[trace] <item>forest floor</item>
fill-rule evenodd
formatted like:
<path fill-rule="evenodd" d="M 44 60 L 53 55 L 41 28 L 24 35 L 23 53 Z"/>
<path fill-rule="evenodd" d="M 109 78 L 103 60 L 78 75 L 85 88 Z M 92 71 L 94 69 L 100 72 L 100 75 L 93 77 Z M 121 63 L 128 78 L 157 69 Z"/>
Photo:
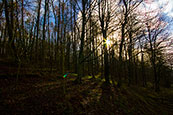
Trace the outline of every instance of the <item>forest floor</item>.
<path fill-rule="evenodd" d="M 9 67 L 1 66 L 3 65 L 1 62 L 0 71 L 0 115 L 21 114 L 46 114 L 69 115 L 106 115 L 139 114 L 144 114 L 148 115 L 152 114 L 157 115 L 161 114 L 166 115 L 173 113 L 173 89 L 163 89 L 160 93 L 156 93 L 151 89 L 140 87 L 134 86 L 128 87 L 124 85 L 120 88 L 115 88 L 111 86 L 107 86 L 100 78 L 92 79 L 88 76 L 84 77 L 82 83 L 77 85 L 73 82 L 76 77 L 76 74 L 70 74 L 65 78 L 61 75 L 57 73 L 51 73 L 47 71 L 42 69 L 41 72 L 29 72 L 29 70 L 24 69 L 22 70 L 23 74 L 20 74 L 17 78 L 17 69 L 12 67 L 9 71 Z"/>

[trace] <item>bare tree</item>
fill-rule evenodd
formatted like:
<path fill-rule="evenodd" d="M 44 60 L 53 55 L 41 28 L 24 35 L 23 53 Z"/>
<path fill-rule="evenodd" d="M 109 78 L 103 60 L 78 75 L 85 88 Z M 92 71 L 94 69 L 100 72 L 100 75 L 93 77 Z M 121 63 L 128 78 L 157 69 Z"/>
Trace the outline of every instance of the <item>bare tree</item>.
<path fill-rule="evenodd" d="M 41 4 L 42 0 L 38 0 L 38 4 L 37 17 L 36 25 L 37 29 L 36 34 L 36 50 L 35 48 L 36 52 L 35 51 L 36 55 L 36 62 L 38 62 L 39 50 L 38 52 L 39 48 L 38 50 L 39 40 L 39 36 L 40 26 L 39 28 L 40 24 L 40 16 Z"/>
<path fill-rule="evenodd" d="M 45 29 L 46 25 L 47 15 L 48 10 L 48 6 L 49 0 L 45 0 L 45 6 L 44 11 L 44 15 L 43 28 L 43 35 L 42 48 L 42 58 L 44 64 L 45 62 L 45 43 L 46 31 L 46 27 Z"/>
<path fill-rule="evenodd" d="M 98 7 L 98 11 L 99 19 L 101 30 L 101 31 L 103 38 L 103 43 L 104 47 L 103 45 L 104 53 L 104 75 L 106 82 L 107 83 L 109 84 L 110 83 L 109 74 L 109 67 L 108 54 L 107 43 L 106 45 L 107 38 L 109 33 L 108 33 L 110 26 L 111 19 L 113 16 L 111 13 L 111 2 L 106 0 L 99 0 L 97 1 Z"/>
<path fill-rule="evenodd" d="M 122 76 L 121 75 L 123 67 L 122 69 L 122 63 L 123 59 L 122 55 L 123 47 L 125 40 L 125 39 L 127 32 L 126 27 L 128 23 L 129 18 L 129 14 L 135 10 L 142 2 L 144 0 L 139 1 L 137 0 L 132 2 L 132 0 L 120 0 L 119 4 L 122 9 L 121 17 L 120 21 L 121 31 L 121 38 L 119 48 L 119 64 L 120 62 L 119 67 L 119 76 L 118 74 L 119 78 L 118 83 L 118 87 L 120 87 L 122 83 L 121 84 L 122 80 L 121 81 Z M 131 38 L 131 35 L 130 36 Z M 130 55 L 131 57 L 131 54 Z"/>
<path fill-rule="evenodd" d="M 7 28 L 8 32 L 9 39 L 8 43 L 9 41 L 9 47 L 11 51 L 10 52 L 11 55 L 14 55 L 15 50 L 14 39 L 13 35 L 14 31 L 13 33 L 14 26 L 12 25 L 14 25 L 13 20 L 13 0 L 10 2 L 12 3 L 8 3 L 8 1 L 7 0 L 3 0 L 4 5 L 5 9 L 5 14 L 6 22 L 6 26 L 8 29 Z M 10 11 L 9 9 L 10 7 Z"/>
<path fill-rule="evenodd" d="M 148 53 L 150 57 L 150 61 L 152 66 L 154 77 L 154 85 L 155 91 L 159 91 L 159 86 L 160 78 L 158 74 L 159 73 L 158 69 L 159 71 L 159 67 L 158 65 L 162 63 L 160 63 L 163 53 L 162 55 L 163 50 L 166 46 L 162 44 L 168 39 L 169 34 L 163 30 L 165 30 L 166 29 L 166 25 L 158 19 L 158 17 L 155 18 L 152 18 L 152 19 L 146 22 L 147 34 L 146 40 L 148 41 L 148 45 L 146 47 Z"/>

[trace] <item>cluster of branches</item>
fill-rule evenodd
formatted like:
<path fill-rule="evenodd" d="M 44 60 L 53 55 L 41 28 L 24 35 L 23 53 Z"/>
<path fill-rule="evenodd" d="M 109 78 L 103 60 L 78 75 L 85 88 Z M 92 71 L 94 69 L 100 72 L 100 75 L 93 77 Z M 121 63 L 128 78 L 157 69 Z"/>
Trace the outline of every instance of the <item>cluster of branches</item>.
<path fill-rule="evenodd" d="M 155 91 L 159 90 L 159 85 L 162 71 L 165 67 L 164 50 L 167 45 L 167 41 L 171 39 L 168 32 L 166 30 L 167 24 L 159 19 L 159 13 L 157 12 L 145 12 L 141 15 L 141 9 L 145 3 L 143 0 L 29 0 L 10 0 L 12 1 L 4 0 L 0 4 L 0 55 L 13 60 L 19 64 L 33 64 L 38 66 L 36 67 L 50 67 L 52 71 L 53 68 L 62 73 L 69 71 L 77 73 L 78 75 L 76 82 L 80 84 L 82 76 L 90 74 L 94 79 L 97 74 L 101 73 L 101 77 L 104 77 L 107 84 L 109 84 L 111 79 L 114 85 L 116 78 L 118 81 L 118 86 L 122 86 L 122 81 L 127 80 L 129 85 L 142 81 L 143 86 L 147 86 L 147 80 L 152 79 L 146 76 L 153 76 Z M 106 44 L 107 39 L 111 41 L 110 45 Z M 170 77 L 165 79 L 169 81 Z M 151 16 L 152 13 L 156 15 Z"/>

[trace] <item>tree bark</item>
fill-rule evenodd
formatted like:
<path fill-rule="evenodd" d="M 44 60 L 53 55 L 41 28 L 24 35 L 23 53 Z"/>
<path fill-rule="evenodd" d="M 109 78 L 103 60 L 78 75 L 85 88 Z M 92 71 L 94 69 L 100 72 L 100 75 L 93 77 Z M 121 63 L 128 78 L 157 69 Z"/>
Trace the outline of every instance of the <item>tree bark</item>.
<path fill-rule="evenodd" d="M 12 57 L 13 57 L 15 48 L 13 34 L 13 0 L 10 2 L 12 2 L 11 5 L 10 10 L 11 8 L 11 15 L 9 18 L 9 5 L 7 1 L 8 0 L 3 0 L 3 2 L 5 5 L 5 14 L 6 22 L 6 26 L 8 29 L 7 28 L 8 32 L 9 40 L 8 40 L 10 52 L 9 52 Z M 17 57 L 15 55 L 15 61 Z M 11 21 L 10 19 L 11 16 Z"/>
<path fill-rule="evenodd" d="M 43 0 L 39 0 L 38 3 L 38 7 L 37 16 L 37 20 L 36 24 L 37 28 L 36 35 L 36 50 L 35 48 L 36 52 L 35 51 L 36 55 L 36 59 L 35 57 L 37 63 L 38 63 L 39 55 L 40 54 L 39 51 L 38 47 L 39 43 L 38 45 L 39 39 L 39 34 L 40 28 L 39 30 L 40 20 L 40 16 L 41 2 Z"/>

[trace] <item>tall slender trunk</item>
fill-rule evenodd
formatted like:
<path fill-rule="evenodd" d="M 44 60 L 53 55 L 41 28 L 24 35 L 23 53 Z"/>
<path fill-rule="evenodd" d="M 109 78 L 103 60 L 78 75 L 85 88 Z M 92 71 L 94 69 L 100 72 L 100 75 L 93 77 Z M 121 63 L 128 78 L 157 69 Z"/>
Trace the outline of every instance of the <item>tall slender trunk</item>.
<path fill-rule="evenodd" d="M 124 15 L 124 19 L 121 25 L 122 26 L 121 29 L 121 41 L 119 49 L 119 64 L 120 62 L 119 67 L 119 76 L 118 74 L 119 78 L 118 83 L 118 87 L 121 87 L 122 83 L 122 77 L 121 79 L 122 76 L 121 75 L 123 67 L 121 66 L 123 65 L 122 62 L 122 51 L 125 38 L 125 28 L 127 23 L 128 9 L 128 3 L 127 2 L 129 1 L 123 0 L 124 5 L 125 9 L 125 11 L 123 15 Z"/>
<path fill-rule="evenodd" d="M 142 42 L 139 38 L 139 42 L 141 50 L 141 70 L 142 80 L 142 84 L 144 88 L 146 85 L 146 78 L 145 71 L 144 60 L 144 56 L 143 49 Z"/>
<path fill-rule="evenodd" d="M 40 16 L 41 2 L 43 0 L 39 0 L 38 3 L 38 8 L 37 15 L 37 19 L 36 26 L 37 24 L 36 38 L 36 50 L 35 48 L 36 52 L 36 61 L 38 64 L 39 54 L 40 54 L 39 51 L 38 47 L 39 43 L 38 45 L 39 39 L 39 32 L 40 28 L 39 30 L 40 20 Z"/>
<path fill-rule="evenodd" d="M 16 38 L 16 42 L 18 42 L 22 40 L 22 34 L 20 26 L 19 22 L 20 24 L 18 17 L 19 13 L 18 12 L 18 8 L 16 6 L 16 10 L 15 8 L 16 12 L 16 17 L 15 15 L 16 21 L 17 22 L 16 25 L 19 31 L 19 39 Z M 18 1 L 16 0 L 16 4 L 18 4 Z M 16 30 L 17 32 L 17 29 Z"/>
<path fill-rule="evenodd" d="M 9 18 L 9 5 L 7 1 L 8 0 L 3 0 L 3 1 L 5 5 L 5 14 L 6 22 L 6 26 L 8 29 L 7 28 L 8 32 L 9 40 L 8 40 L 10 52 L 10 56 L 11 54 L 13 57 L 15 48 L 14 42 L 13 33 L 13 0 L 11 1 L 12 3 L 11 4 L 11 8 L 10 6 L 11 10 L 11 15 Z M 11 16 L 11 21 L 10 19 Z"/>
<path fill-rule="evenodd" d="M 60 30 L 61 18 L 60 13 L 61 15 L 61 0 L 59 0 L 59 4 L 58 7 L 59 5 L 58 9 L 59 7 L 58 12 L 58 20 L 57 25 L 58 23 L 57 32 L 57 50 L 56 48 L 57 52 L 57 56 L 58 54 L 57 61 L 58 61 L 57 65 L 57 69 L 60 70 L 61 65 L 60 56 L 59 57 L 60 53 L 60 49 L 61 51 L 60 46 Z"/>
<path fill-rule="evenodd" d="M 125 28 L 125 24 L 122 24 L 121 33 L 121 41 L 119 49 L 119 67 L 118 78 L 119 76 L 118 83 L 118 87 L 121 87 L 122 83 L 122 68 L 123 70 L 122 63 L 122 52 L 124 40 L 125 39 L 124 36 L 125 38 L 124 32 Z"/>
<path fill-rule="evenodd" d="M 21 8 L 22 14 L 22 42 L 25 43 L 24 34 L 24 4 L 23 0 L 22 1 L 22 10 Z"/>
<path fill-rule="evenodd" d="M 129 58 L 128 63 L 128 74 L 129 72 L 128 77 L 128 83 L 129 81 L 128 85 L 130 86 L 131 83 L 133 78 L 132 79 L 133 75 L 133 71 L 132 58 L 132 34 L 133 33 L 129 32 L 129 38 L 130 40 L 128 50 L 128 54 Z"/>
<path fill-rule="evenodd" d="M 46 25 L 47 18 L 48 4 L 49 0 L 45 0 L 45 7 L 44 11 L 45 9 L 44 15 L 43 28 L 43 34 L 42 47 L 42 56 L 43 64 L 45 64 L 45 51 L 46 51 L 45 47 L 45 43 L 46 31 L 46 27 L 45 29 Z"/>
<path fill-rule="evenodd" d="M 76 44 L 76 40 L 77 42 L 76 37 L 77 39 L 76 33 L 77 35 L 76 31 L 76 27 L 75 27 L 77 23 L 76 20 L 76 6 L 74 3 L 73 8 L 74 14 L 73 18 L 74 22 L 74 26 L 73 29 L 74 27 L 73 41 L 73 60 L 74 64 L 73 62 L 74 66 L 74 72 L 77 73 L 78 63 L 77 57 Z"/>
<path fill-rule="evenodd" d="M 83 72 L 83 62 L 84 54 L 83 56 L 84 43 L 85 33 L 86 19 L 86 1 L 84 0 L 82 0 L 82 10 L 83 8 L 82 15 L 82 31 L 80 39 L 81 42 L 80 45 L 79 57 L 78 64 L 78 76 L 76 80 L 77 83 L 81 83 L 81 78 L 83 74 L 82 70 Z"/>
<path fill-rule="evenodd" d="M 61 8 L 62 6 L 62 15 L 61 13 L 62 17 L 61 25 L 62 23 L 61 30 L 61 36 L 60 43 L 61 47 L 60 51 L 61 51 L 60 57 L 60 61 L 61 67 L 60 65 L 61 69 L 61 73 L 63 73 L 64 75 L 65 69 L 64 61 L 65 63 L 64 59 L 65 61 L 64 57 L 65 51 L 64 52 L 65 46 L 65 39 L 66 35 L 65 30 L 66 26 L 65 28 L 65 16 L 64 9 L 65 11 L 64 7 L 65 9 L 65 4 L 63 0 L 62 4 Z"/>
<path fill-rule="evenodd" d="M 108 55 L 107 44 L 105 43 L 103 48 L 104 50 L 104 74 L 106 83 L 110 84 L 108 83 L 110 83 L 109 76 L 109 66 Z M 107 30 L 104 30 L 102 31 L 103 35 L 104 40 L 105 38 L 104 42 L 107 40 L 106 31 Z"/>

